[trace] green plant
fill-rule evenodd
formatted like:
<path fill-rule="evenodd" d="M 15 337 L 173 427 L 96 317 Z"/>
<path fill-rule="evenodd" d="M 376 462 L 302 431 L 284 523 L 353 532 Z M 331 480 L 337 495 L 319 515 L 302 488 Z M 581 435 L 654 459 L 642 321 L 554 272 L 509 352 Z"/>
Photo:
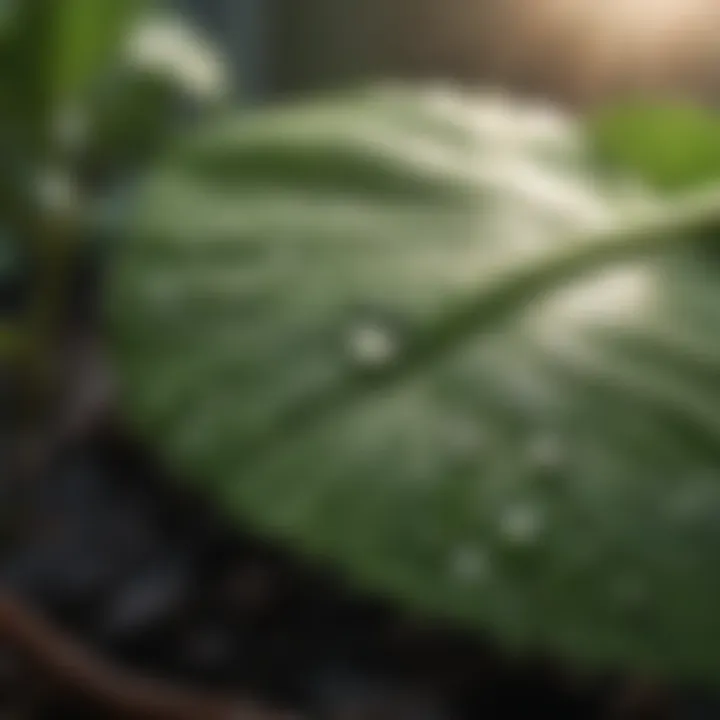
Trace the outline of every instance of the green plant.
<path fill-rule="evenodd" d="M 709 108 L 685 103 L 667 104 L 646 101 L 642 103 L 627 104 L 600 112 L 591 122 L 596 155 L 599 162 L 625 172 L 629 168 L 646 182 L 666 192 L 675 192 L 716 181 L 720 164 L 720 122 L 715 112 Z"/>
<path fill-rule="evenodd" d="M 584 661 L 712 680 L 720 679 L 720 584 L 715 573 L 720 506 L 718 412 L 720 362 L 716 230 L 720 214 L 720 192 L 713 186 L 670 201 L 646 187 L 632 154 L 615 153 L 628 171 L 622 181 L 595 168 L 593 142 L 578 122 L 490 97 L 390 87 L 342 94 L 212 124 L 181 143 L 145 183 L 131 237 L 116 259 L 110 297 L 112 342 L 122 381 L 122 399 L 128 419 L 177 471 L 232 517 L 343 568 L 356 583 L 472 627 L 494 632 L 513 648 L 549 648 Z"/>
<path fill-rule="evenodd" d="M 76 247 L 85 242 L 89 210 L 69 189 L 94 183 L 130 157 L 133 167 L 167 150 L 144 180 L 114 259 L 107 294 L 109 340 L 127 421 L 183 475 L 233 518 L 341 567 L 355 583 L 497 636 L 516 649 L 542 647 L 592 663 L 610 664 L 716 681 L 720 678 L 720 585 L 714 572 L 720 504 L 718 256 L 714 246 L 720 212 L 720 189 L 694 187 L 719 173 L 712 153 L 697 152 L 689 168 L 685 152 L 654 165 L 659 148 L 639 149 L 623 121 L 608 135 L 551 112 L 524 108 L 501 98 L 392 86 L 335 94 L 284 107 L 220 118 L 164 147 L 166 97 L 146 75 L 119 84 L 135 100 L 149 90 L 154 102 L 126 115 L 116 108 L 117 97 L 95 92 L 96 66 L 111 55 L 135 5 L 112 3 L 115 17 L 97 0 L 39 0 L 9 5 L 2 50 L 32 72 L 3 79 L 3 143 L 10 180 L 1 200 L 10 238 L 28 248 L 37 268 L 29 316 L 8 329 L 0 348 L 15 346 L 30 405 L 37 409 L 46 379 Z M 103 127 L 78 155 L 59 140 L 57 117 L 74 117 L 78 101 Z M 661 136 L 705 148 L 713 136 L 704 120 Z M 596 148 L 610 158 L 626 177 L 597 168 Z M 666 177 L 687 194 L 665 197 Z M 653 110 L 639 125 L 650 128 L 662 116 Z"/>
<path fill-rule="evenodd" d="M 23 308 L 3 317 L 0 338 L 3 359 L 15 365 L 22 389 L 19 409 L 31 426 L 47 409 L 52 392 L 49 369 L 56 360 L 56 342 L 65 322 L 74 266 L 97 232 L 97 221 L 104 204 L 124 180 L 161 151 L 179 126 L 177 115 L 193 96 L 199 96 L 205 109 L 223 93 L 225 78 L 216 52 L 172 15 L 161 13 L 145 0 L 6 0 L 0 18 L 0 153 L 3 161 L 3 181 L 0 190 L 0 281 L 23 284 Z"/>

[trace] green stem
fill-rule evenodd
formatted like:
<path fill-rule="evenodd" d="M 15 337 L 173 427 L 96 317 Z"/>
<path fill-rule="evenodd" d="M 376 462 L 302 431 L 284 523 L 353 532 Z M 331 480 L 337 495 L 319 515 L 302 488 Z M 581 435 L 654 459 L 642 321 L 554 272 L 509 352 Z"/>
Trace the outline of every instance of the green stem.
<path fill-rule="evenodd" d="M 51 212 L 42 213 L 35 226 L 34 239 L 36 274 L 25 329 L 26 334 L 21 353 L 22 363 L 19 369 L 21 381 L 21 407 L 24 422 L 31 427 L 44 420 L 52 405 L 55 391 L 52 374 L 55 365 L 68 303 L 69 285 L 75 242 L 73 222 L 69 217 Z"/>
<path fill-rule="evenodd" d="M 720 185 L 707 190 L 693 193 L 663 208 L 655 209 L 616 228 L 584 235 L 541 258 L 536 257 L 520 263 L 497 275 L 492 282 L 483 285 L 476 294 L 464 300 L 425 334 L 419 344 L 410 352 L 407 360 L 391 370 L 388 375 L 403 374 L 416 367 L 423 366 L 466 338 L 500 321 L 509 313 L 528 304 L 560 284 L 621 261 L 651 256 L 672 246 L 697 242 L 697 233 L 714 225 L 720 226 Z"/>

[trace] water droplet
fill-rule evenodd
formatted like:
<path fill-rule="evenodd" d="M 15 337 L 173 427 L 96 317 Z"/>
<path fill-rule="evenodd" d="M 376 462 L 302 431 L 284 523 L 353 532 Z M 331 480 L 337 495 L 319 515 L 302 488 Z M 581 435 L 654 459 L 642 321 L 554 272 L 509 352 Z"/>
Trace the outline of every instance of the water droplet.
<path fill-rule="evenodd" d="M 516 545 L 529 545 L 535 543 L 543 530 L 545 523 L 544 512 L 539 505 L 532 503 L 518 503 L 513 505 L 501 514 L 499 530 L 502 536 L 510 543 Z"/>
<path fill-rule="evenodd" d="M 456 549 L 451 558 L 450 567 L 452 574 L 459 579 L 470 582 L 476 582 L 485 579 L 490 571 L 490 561 L 486 552 L 480 548 L 467 546 Z"/>
<path fill-rule="evenodd" d="M 389 328 L 378 322 L 364 322 L 353 327 L 348 338 L 348 349 L 351 356 L 356 362 L 365 367 L 382 367 L 393 361 L 397 355 L 400 348 L 396 334 Z"/>

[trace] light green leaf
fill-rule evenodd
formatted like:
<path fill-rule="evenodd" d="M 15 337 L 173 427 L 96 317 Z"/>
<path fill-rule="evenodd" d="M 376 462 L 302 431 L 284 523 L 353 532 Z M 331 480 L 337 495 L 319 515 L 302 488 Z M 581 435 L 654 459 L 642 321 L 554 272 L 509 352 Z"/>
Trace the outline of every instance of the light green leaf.
<path fill-rule="evenodd" d="M 589 172 L 584 134 L 572 121 L 496 99 L 392 88 L 341 96 L 219 123 L 187 142 L 147 183 L 136 221 L 118 255 L 109 297 L 112 339 L 127 417 L 177 471 L 232 517 L 342 568 L 356 583 L 497 636 L 510 645 L 551 649 L 578 659 L 720 680 L 720 577 L 716 571 L 720 537 L 720 283 L 717 252 L 699 237 L 720 215 L 718 192 L 690 198 L 682 206 L 663 208 L 640 191 L 631 196 Z"/>
<path fill-rule="evenodd" d="M 720 119 L 716 111 L 699 105 L 679 104 L 638 103 L 604 110 L 592 120 L 591 128 L 599 159 L 626 171 L 631 170 L 639 177 L 665 191 L 676 191 L 720 181 Z"/>
<path fill-rule="evenodd" d="M 126 60 L 129 66 L 175 89 L 185 96 L 201 103 L 215 103 L 227 98 L 232 86 L 228 60 L 211 39 L 177 13 L 157 12 L 147 14 L 134 30 L 126 47 Z"/>

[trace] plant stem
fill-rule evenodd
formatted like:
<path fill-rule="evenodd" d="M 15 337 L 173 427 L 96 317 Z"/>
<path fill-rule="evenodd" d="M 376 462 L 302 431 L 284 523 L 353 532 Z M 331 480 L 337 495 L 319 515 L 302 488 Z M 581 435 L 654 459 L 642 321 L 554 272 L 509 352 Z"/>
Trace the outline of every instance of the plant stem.
<path fill-rule="evenodd" d="M 63 690 L 68 691 L 104 709 L 103 716 L 144 720 L 292 720 L 288 716 L 270 711 L 241 700 L 208 693 L 190 691 L 157 681 L 135 676 L 101 659 L 61 634 L 49 623 L 6 592 L 0 590 L 0 641 L 9 644 Z"/>
<path fill-rule="evenodd" d="M 20 375 L 20 398 L 23 426 L 31 427 L 46 420 L 54 399 L 55 387 L 53 371 L 66 319 L 74 254 L 77 246 L 77 224 L 71 213 L 47 211 L 41 211 L 32 228 L 35 272 L 30 303 L 26 320 Z"/>

